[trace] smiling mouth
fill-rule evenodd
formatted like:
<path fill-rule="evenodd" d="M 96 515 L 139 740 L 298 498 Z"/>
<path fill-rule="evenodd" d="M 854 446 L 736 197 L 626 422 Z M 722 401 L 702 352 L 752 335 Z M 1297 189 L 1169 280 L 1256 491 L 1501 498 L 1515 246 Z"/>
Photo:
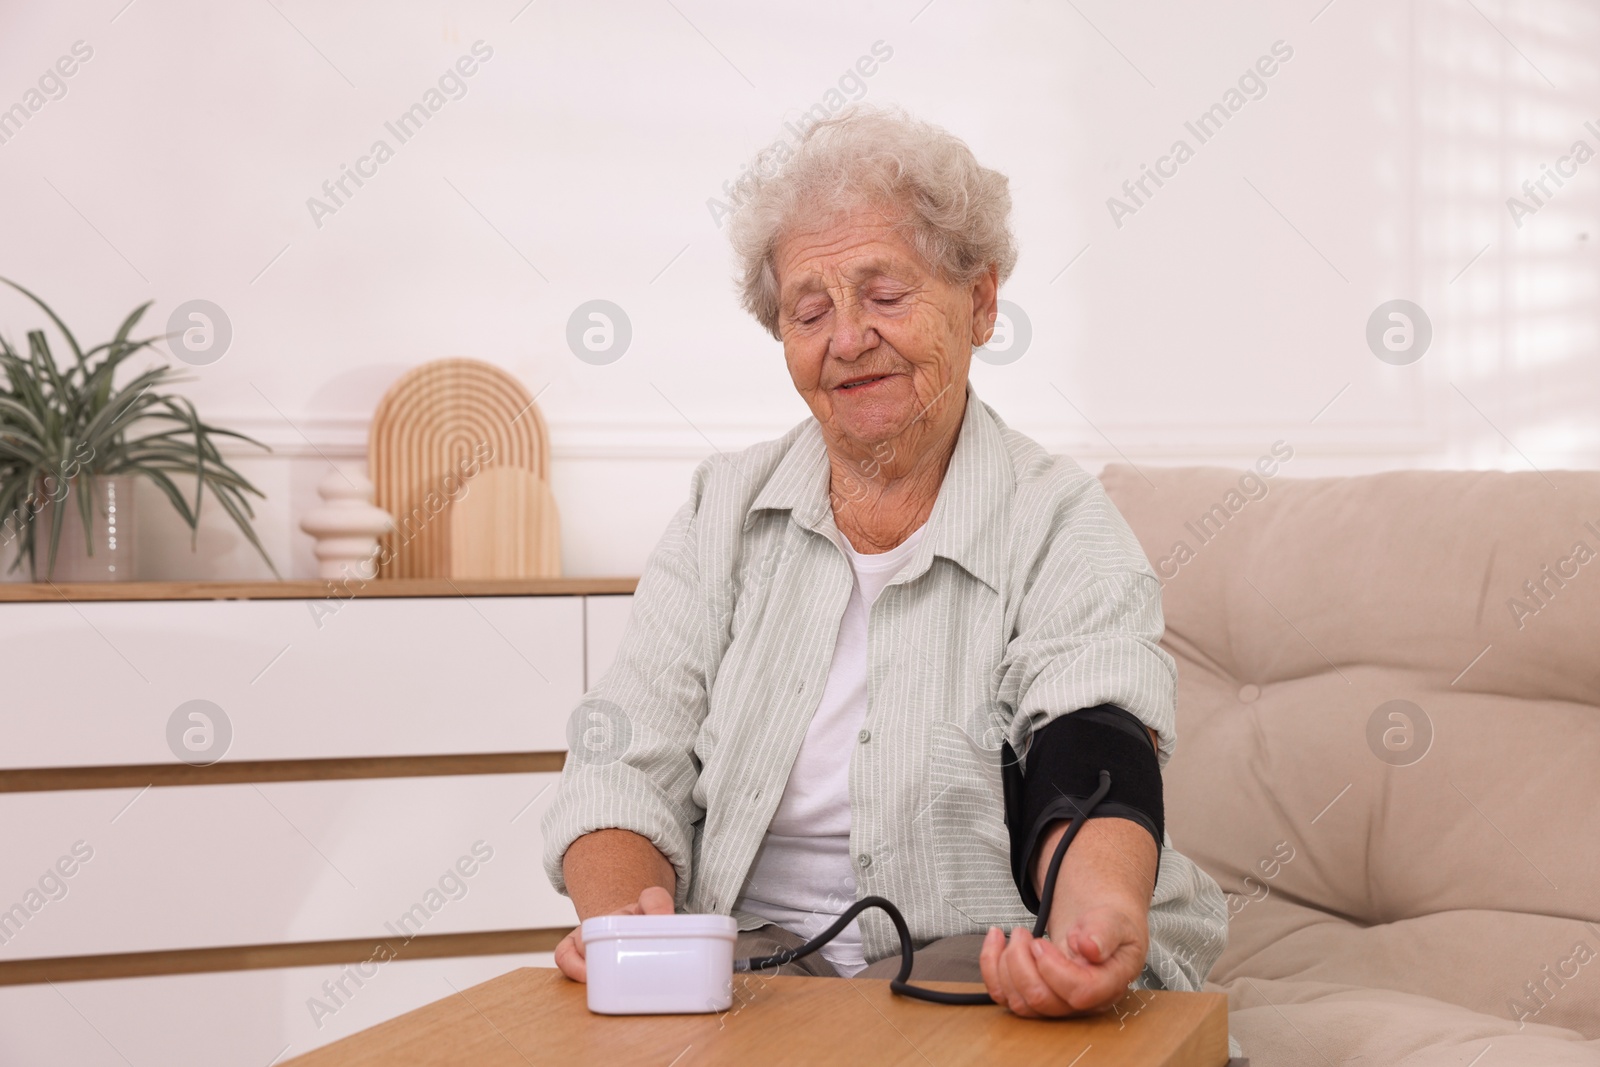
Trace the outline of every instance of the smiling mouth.
<path fill-rule="evenodd" d="M 836 387 L 841 390 L 851 390 L 877 383 L 887 379 L 891 375 L 877 375 L 863 376 L 847 380 Z"/>

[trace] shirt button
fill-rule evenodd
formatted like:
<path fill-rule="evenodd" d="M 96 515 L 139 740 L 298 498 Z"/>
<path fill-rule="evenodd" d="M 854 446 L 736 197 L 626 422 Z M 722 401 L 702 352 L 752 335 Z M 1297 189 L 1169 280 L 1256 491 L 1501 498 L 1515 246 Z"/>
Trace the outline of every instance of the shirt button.
<path fill-rule="evenodd" d="M 866 729 L 861 729 L 858 734 L 858 741 L 861 743 L 867 743 L 870 739 L 871 735 L 870 731 Z"/>
<path fill-rule="evenodd" d="M 872 860 L 871 855 L 864 853 L 858 856 L 858 865 L 864 869 L 870 867 Z"/>

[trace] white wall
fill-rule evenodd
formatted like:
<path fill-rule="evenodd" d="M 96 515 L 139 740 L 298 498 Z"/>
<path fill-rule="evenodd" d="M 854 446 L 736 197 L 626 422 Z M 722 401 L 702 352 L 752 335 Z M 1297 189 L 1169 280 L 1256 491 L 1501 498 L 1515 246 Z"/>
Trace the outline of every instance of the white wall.
<path fill-rule="evenodd" d="M 1022 359 L 975 370 L 976 387 L 1010 422 L 1094 469 L 1123 455 L 1140 463 L 1248 462 L 1280 437 L 1295 445 L 1294 476 L 1412 466 L 1594 467 L 1599 462 L 1600 162 L 1588 163 L 1518 228 L 1505 201 L 1580 138 L 1600 150 L 1600 17 L 1592 1 L 1314 0 L 1212 4 L 951 0 L 753 6 L 726 0 L 339 3 L 106 0 L 63 5 L 10 2 L 0 8 L 0 108 L 21 101 L 40 74 L 81 39 L 94 56 L 0 148 L 0 272 L 41 292 L 87 340 L 102 341 L 136 303 L 153 299 L 152 332 L 180 302 L 203 296 L 224 308 L 236 333 L 230 351 L 186 386 L 208 419 L 257 435 L 277 451 L 245 465 L 268 495 L 258 526 L 288 575 L 311 576 L 310 540 L 295 528 L 329 462 L 360 468 L 366 418 L 404 368 L 444 355 L 472 355 L 502 365 L 540 395 L 552 432 L 567 574 L 636 573 L 699 457 L 777 434 L 804 416 L 773 343 L 736 308 L 726 244 L 706 202 L 880 40 L 894 53 L 864 82 L 868 101 L 900 103 L 966 138 L 982 160 L 1012 176 L 1022 261 L 1002 296 L 1026 310 L 1034 339 Z M 218 512 L 207 516 L 197 555 L 155 495 L 140 498 L 141 577 L 245 577 L 266 573 Z M 1368 314 L 1396 296 L 1420 302 L 1435 326 L 1431 350 L 1409 367 L 1380 363 L 1363 340 Z M 566 348 L 567 316 L 593 297 L 619 303 L 633 322 L 633 345 L 615 364 L 590 366 Z M 406 145 L 383 129 L 480 39 L 494 54 Z M 1280 39 L 1294 54 L 1207 144 L 1184 129 Z M 1137 213 L 1114 224 L 1105 201 L 1182 136 L 1196 153 Z M 314 223 L 306 201 L 383 136 L 397 151 L 335 214 Z M 13 295 L 0 295 L 0 329 L 17 342 L 39 317 Z"/>

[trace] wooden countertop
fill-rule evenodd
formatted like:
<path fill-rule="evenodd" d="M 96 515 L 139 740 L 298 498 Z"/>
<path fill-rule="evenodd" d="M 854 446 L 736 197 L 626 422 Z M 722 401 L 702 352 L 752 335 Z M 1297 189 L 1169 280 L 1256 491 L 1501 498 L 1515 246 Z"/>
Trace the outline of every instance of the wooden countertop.
<path fill-rule="evenodd" d="M 266 581 L 179 581 L 64 583 L 0 583 L 0 603 L 39 602 L 301 599 L 368 597 L 404 598 L 408 597 L 594 595 L 632 594 L 638 581 L 632 577 L 574 578 L 486 580 L 410 579 Z"/>
<path fill-rule="evenodd" d="M 735 974 L 733 1010 L 715 1015 L 600 1016 L 586 1010 L 586 988 L 547 968 L 521 968 L 284 1063 L 282 1067 L 337 1067 L 470 1064 L 474 1067 L 528 1067 L 545 1064 L 647 1064 L 680 1066 L 863 1063 L 881 1067 L 971 1064 L 1116 1064 L 1128 1067 L 1223 1067 L 1227 1062 L 1227 997 L 1217 993 L 1131 992 L 1115 1013 L 1070 1020 L 1022 1019 L 997 1006 L 942 1006 L 891 995 L 886 981 Z M 983 986 L 930 981 L 929 987 L 980 992 Z"/>

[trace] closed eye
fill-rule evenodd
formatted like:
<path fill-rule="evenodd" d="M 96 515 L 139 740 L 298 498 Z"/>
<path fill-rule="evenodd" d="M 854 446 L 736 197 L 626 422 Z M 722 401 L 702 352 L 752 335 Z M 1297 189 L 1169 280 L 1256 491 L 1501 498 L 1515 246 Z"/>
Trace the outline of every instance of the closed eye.
<path fill-rule="evenodd" d="M 816 323 L 827 314 L 831 306 L 830 301 L 814 297 L 801 302 L 796 306 L 791 314 L 794 321 L 798 324 L 808 326 Z"/>

